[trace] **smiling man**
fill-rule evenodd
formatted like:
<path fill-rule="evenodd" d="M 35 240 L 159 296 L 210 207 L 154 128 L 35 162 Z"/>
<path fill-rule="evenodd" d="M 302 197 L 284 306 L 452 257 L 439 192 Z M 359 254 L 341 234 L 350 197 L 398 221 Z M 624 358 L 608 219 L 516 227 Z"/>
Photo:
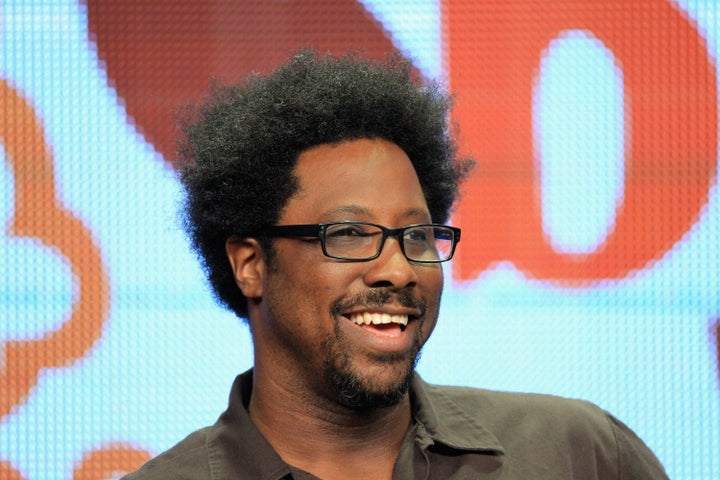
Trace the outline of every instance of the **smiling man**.
<path fill-rule="evenodd" d="M 451 246 L 458 233 L 449 227 L 431 224 L 430 214 L 411 161 L 399 146 L 382 139 L 361 139 L 312 147 L 300 154 L 295 169 L 297 192 L 286 204 L 275 227 L 269 230 L 275 238 L 273 263 L 266 275 L 262 247 L 252 238 L 231 239 L 227 245 L 228 256 L 238 285 L 246 298 L 261 299 L 248 305 L 254 338 L 256 391 L 250 402 L 251 411 L 294 404 L 296 398 L 318 398 L 312 402 L 331 402 L 321 408 L 330 409 L 335 402 L 361 411 L 394 406 L 405 397 L 417 356 L 437 320 L 442 283 L 441 257 L 433 244 L 445 242 Z M 312 223 L 311 229 L 293 231 L 293 225 Z M 393 232 L 382 226 L 399 227 L 417 225 Z M 265 436 L 271 436 L 274 430 L 268 429 Z M 273 412 L 267 420 L 278 417 Z M 410 264 L 408 254 L 417 265 Z"/>
<path fill-rule="evenodd" d="M 468 479 L 666 479 L 661 464 L 629 428 L 592 404 L 550 396 L 503 393 L 477 389 L 428 385 L 414 372 L 417 360 L 437 321 L 443 285 L 442 263 L 451 259 L 460 239 L 460 230 L 445 223 L 470 162 L 458 159 L 447 117 L 450 99 L 435 84 L 418 85 L 408 62 L 398 58 L 379 64 L 349 54 L 336 59 L 302 51 L 269 77 L 253 76 L 240 85 L 218 89 L 190 118 L 184 130 L 182 182 L 186 190 L 186 226 L 219 301 L 248 322 L 254 345 L 254 368 L 238 376 L 230 394 L 229 407 L 214 425 L 194 433 L 127 479 Z"/>

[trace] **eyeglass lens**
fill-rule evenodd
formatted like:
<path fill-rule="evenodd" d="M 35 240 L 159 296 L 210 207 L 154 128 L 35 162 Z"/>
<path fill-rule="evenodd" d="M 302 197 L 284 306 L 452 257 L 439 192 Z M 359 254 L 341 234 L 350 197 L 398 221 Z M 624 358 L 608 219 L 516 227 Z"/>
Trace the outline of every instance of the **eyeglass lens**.
<path fill-rule="evenodd" d="M 383 230 L 376 225 L 357 223 L 342 223 L 338 224 L 328 225 L 325 231 L 325 247 L 328 255 L 348 259 L 364 259 L 376 256 L 379 252 L 383 236 Z M 409 260 L 424 261 L 442 261 L 448 259 L 451 254 L 454 241 L 454 234 L 451 229 L 439 226 L 414 226 L 403 230 L 401 242 L 406 256 Z"/>

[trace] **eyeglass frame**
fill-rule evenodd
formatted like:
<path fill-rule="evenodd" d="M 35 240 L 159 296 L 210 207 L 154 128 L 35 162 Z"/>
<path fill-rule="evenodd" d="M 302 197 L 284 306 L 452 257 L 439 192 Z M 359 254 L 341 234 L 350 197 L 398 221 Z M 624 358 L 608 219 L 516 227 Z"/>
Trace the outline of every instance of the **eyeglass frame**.
<path fill-rule="evenodd" d="M 255 234 L 249 234 L 244 236 L 291 237 L 308 237 L 315 238 L 320 240 L 322 252 L 326 257 L 338 260 L 361 262 L 374 260 L 380 256 L 388 237 L 396 237 L 402 253 L 408 261 L 416 263 L 441 263 L 451 260 L 461 236 L 461 229 L 457 227 L 441 224 L 426 223 L 420 224 L 413 224 L 396 228 L 391 228 L 370 222 L 352 221 L 345 221 L 341 222 L 332 222 L 316 224 L 274 225 L 265 227 Z M 378 249 L 375 255 L 369 257 L 353 258 L 342 257 L 329 254 L 326 247 L 326 234 L 327 228 L 336 225 L 366 225 L 379 228 L 382 234 Z M 453 233 L 451 248 L 447 258 L 439 260 L 419 260 L 409 258 L 405 251 L 403 235 L 406 230 L 418 227 L 441 227 L 449 230 Z"/>

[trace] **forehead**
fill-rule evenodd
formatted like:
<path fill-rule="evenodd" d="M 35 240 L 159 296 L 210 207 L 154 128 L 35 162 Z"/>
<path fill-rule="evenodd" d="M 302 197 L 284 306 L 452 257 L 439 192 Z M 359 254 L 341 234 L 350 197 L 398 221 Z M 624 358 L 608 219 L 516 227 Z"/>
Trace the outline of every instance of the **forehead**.
<path fill-rule="evenodd" d="M 283 215 L 285 221 L 289 221 L 288 216 L 299 216 L 291 220 L 308 222 L 337 221 L 350 218 L 379 221 L 402 221 L 404 216 L 415 221 L 429 221 L 429 213 L 417 175 L 411 162 L 405 152 L 395 144 L 381 139 L 361 139 L 334 144 L 325 144 L 310 148 L 300 154 L 294 171 L 299 183 L 298 193 L 289 200 Z"/>

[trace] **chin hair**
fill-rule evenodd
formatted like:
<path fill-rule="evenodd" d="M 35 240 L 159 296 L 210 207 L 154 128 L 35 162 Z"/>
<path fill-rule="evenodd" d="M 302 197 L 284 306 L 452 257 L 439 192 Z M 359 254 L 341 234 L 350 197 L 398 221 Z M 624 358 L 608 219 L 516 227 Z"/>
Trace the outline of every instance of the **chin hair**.
<path fill-rule="evenodd" d="M 399 382 L 382 391 L 372 390 L 360 374 L 340 368 L 332 362 L 326 364 L 324 374 L 325 378 L 334 388 L 337 393 L 337 402 L 347 408 L 358 411 L 364 411 L 395 406 L 405 397 L 409 389 L 415 367 L 419 358 L 419 353 L 409 365 Z"/>

